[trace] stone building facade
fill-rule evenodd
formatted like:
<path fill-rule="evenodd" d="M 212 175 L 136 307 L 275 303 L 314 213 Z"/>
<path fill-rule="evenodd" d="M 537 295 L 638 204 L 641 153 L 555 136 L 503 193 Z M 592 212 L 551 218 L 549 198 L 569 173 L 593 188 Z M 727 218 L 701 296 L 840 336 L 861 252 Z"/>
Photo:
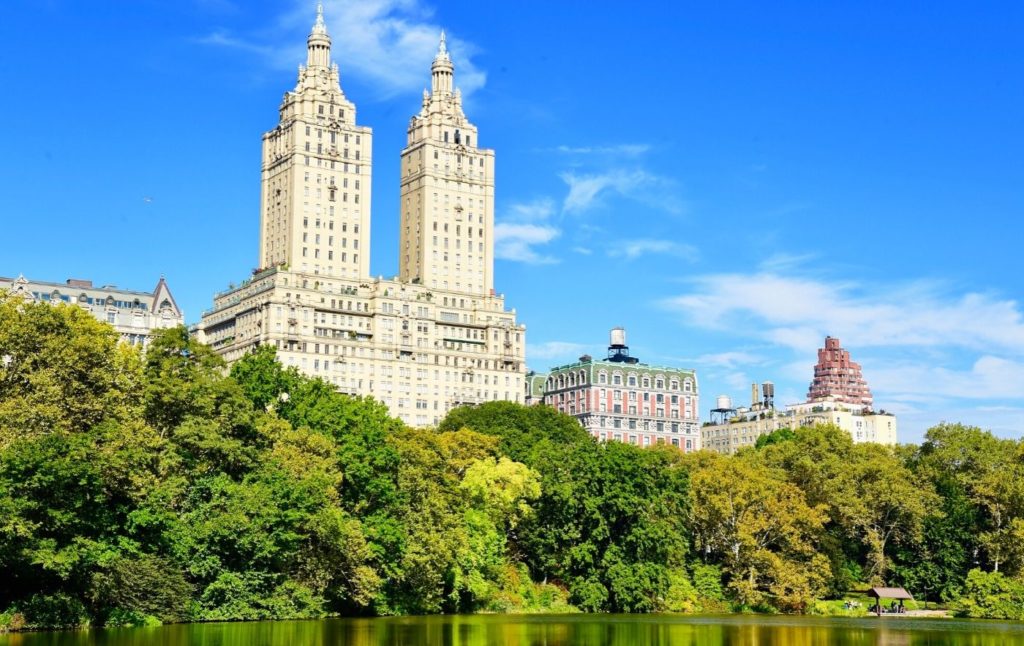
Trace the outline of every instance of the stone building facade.
<path fill-rule="evenodd" d="M 99 320 L 110 324 L 119 333 L 121 340 L 129 344 L 144 346 L 148 345 L 154 330 L 182 325 L 185 318 L 162 276 L 155 288 L 149 292 L 122 289 L 112 285 L 94 286 L 91 280 L 69 279 L 62 283 L 29 280 L 22 276 L 14 279 L 0 277 L 0 290 L 35 302 L 64 303 L 75 305 L 87 311 Z"/>
<path fill-rule="evenodd" d="M 424 92 L 422 110 L 410 120 L 406 148 L 401 153 L 401 208 L 399 264 L 399 278 L 406 282 L 422 284 L 433 289 L 448 289 L 483 296 L 493 294 L 494 151 L 480 148 L 477 128 L 465 118 L 459 90 L 453 87 L 453 67 L 442 33 L 441 45 L 432 67 L 432 92 Z"/>
<path fill-rule="evenodd" d="M 612 341 L 607 358 L 599 360 L 585 354 L 577 362 L 552 368 L 548 373 L 529 375 L 527 384 L 529 401 L 546 404 L 575 417 L 592 436 L 600 440 L 617 440 L 643 446 L 669 444 L 688 452 L 701 449 L 701 438 L 699 427 L 699 397 L 697 377 L 694 370 L 645 364 L 628 355 L 624 331 L 617 327 L 612 333 Z"/>
<path fill-rule="evenodd" d="M 872 410 L 873 399 L 860 365 L 850 359 L 850 353 L 841 347 L 839 339 L 830 336 L 825 338 L 825 347 L 818 350 L 818 357 L 806 402 L 788 405 L 783 409 L 776 409 L 771 398 L 759 399 L 757 384 L 752 385 L 752 401 L 750 406 L 736 409 L 718 409 L 712 412 L 726 415 L 716 423 L 705 424 L 701 430 L 704 448 L 731 455 L 741 448 L 755 445 L 758 437 L 783 428 L 795 429 L 820 424 L 832 424 L 849 433 L 853 442 L 872 442 L 890 445 L 897 444 L 897 420 L 894 414 Z M 731 401 L 724 395 L 720 400 Z"/>
<path fill-rule="evenodd" d="M 329 382 L 345 393 L 374 396 L 409 425 L 433 426 L 454 406 L 497 400 L 523 401 L 525 369 L 525 328 L 493 289 L 493 151 L 478 148 L 478 131 L 465 120 L 444 35 L 432 68 L 432 91 L 410 123 L 408 147 L 402 152 L 400 274 L 396 279 L 372 278 L 369 273 L 370 197 L 372 172 L 371 129 L 356 124 L 355 107 L 340 90 L 338 67 L 330 61 L 330 37 L 319 10 L 296 88 L 284 96 L 278 125 L 264 136 L 261 206 L 261 268 L 239 286 L 218 294 L 195 329 L 229 364 L 263 343 L 275 346 L 281 362 Z"/>
<path fill-rule="evenodd" d="M 735 416 L 721 423 L 704 425 L 701 430 L 703 448 L 725 454 L 732 454 L 742 448 L 756 445 L 758 437 L 783 428 L 796 429 L 822 424 L 832 424 L 847 432 L 855 443 L 869 442 L 891 445 L 897 444 L 897 420 L 895 415 L 883 411 L 875 412 L 833 400 L 820 401 L 790 405 L 783 409 L 770 409 L 758 408 L 744 409 Z"/>
<path fill-rule="evenodd" d="M 833 400 L 854 406 L 858 406 L 871 410 L 873 403 L 873 397 L 863 376 L 860 364 L 852 361 L 849 351 L 841 347 L 839 339 L 829 336 L 825 340 L 825 347 L 818 350 L 818 360 L 814 368 L 814 375 L 808 391 L 807 401 L 812 402 L 816 401 Z"/>

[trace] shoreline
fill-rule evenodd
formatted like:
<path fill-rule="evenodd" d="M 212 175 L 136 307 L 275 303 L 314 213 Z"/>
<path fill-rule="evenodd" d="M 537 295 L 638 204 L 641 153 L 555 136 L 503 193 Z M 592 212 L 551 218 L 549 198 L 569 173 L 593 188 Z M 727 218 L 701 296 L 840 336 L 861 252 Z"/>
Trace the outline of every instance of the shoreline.
<path fill-rule="evenodd" d="M 936 619 L 996 621 L 1024 624 L 1010 620 L 957 617 L 948 609 L 918 609 L 900 613 L 884 613 L 878 616 L 874 613 L 853 614 L 770 613 L 747 611 L 721 612 L 698 612 L 692 613 L 676 612 L 636 613 L 570 612 L 559 611 L 547 612 L 486 612 L 447 614 L 356 616 L 330 615 L 314 618 L 310 617 L 204 620 L 162 623 L 153 625 L 108 626 L 98 625 L 87 625 L 72 627 L 28 628 L 12 630 L 0 626 L 0 636 L 23 634 L 69 632 L 77 632 L 97 630 L 152 629 L 168 626 L 181 626 L 223 624 L 310 622 L 330 620 L 400 620 L 414 618 L 424 619 L 450 617 L 571 617 L 581 618 L 619 617 L 642 618 L 646 617 L 701 618 L 760 617 L 785 618 L 803 618 L 813 620 L 840 619 Z"/>

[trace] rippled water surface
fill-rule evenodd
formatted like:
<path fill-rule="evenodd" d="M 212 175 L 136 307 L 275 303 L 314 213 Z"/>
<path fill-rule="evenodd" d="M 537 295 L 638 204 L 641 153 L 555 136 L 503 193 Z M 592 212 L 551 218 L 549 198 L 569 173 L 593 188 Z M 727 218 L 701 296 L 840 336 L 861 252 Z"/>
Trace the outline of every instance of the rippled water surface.
<path fill-rule="evenodd" d="M 828 645 L 849 646 L 872 645 L 942 645 L 971 646 L 1024 645 L 1024 623 L 886 617 L 858 619 L 745 616 L 630 615 L 476 615 L 303 621 L 193 624 L 148 628 L 0 635 L 0 646 L 125 646 L 193 644 L 203 646 L 254 646 L 284 644 L 320 646 L 340 644 L 361 646 L 420 645 L 440 646 L 517 645 L 555 646 L 575 644 L 598 646 L 641 646 L 651 644 L 694 645 Z"/>

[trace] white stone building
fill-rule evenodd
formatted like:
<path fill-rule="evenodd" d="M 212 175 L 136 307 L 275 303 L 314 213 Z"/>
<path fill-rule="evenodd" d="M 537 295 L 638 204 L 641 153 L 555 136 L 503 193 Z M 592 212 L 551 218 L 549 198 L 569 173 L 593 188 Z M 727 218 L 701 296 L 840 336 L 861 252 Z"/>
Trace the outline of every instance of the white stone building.
<path fill-rule="evenodd" d="M 701 430 L 703 448 L 725 454 L 732 454 L 744 447 L 754 446 L 759 437 L 784 428 L 795 430 L 820 424 L 831 424 L 847 432 L 855 443 L 869 442 L 891 445 L 897 444 L 897 417 L 882 410 L 877 412 L 832 399 L 788 405 L 784 410 L 755 403 L 749 408 L 738 409 L 735 415 L 719 423 L 704 425 Z"/>
<path fill-rule="evenodd" d="M 372 172 L 371 129 L 356 124 L 355 107 L 340 89 L 338 67 L 330 62 L 330 37 L 319 11 L 296 88 L 284 96 L 278 125 L 263 137 L 260 255 L 262 267 L 240 286 L 219 294 L 196 328 L 200 337 L 231 363 L 261 344 L 273 344 L 282 362 L 332 383 L 342 392 L 373 396 L 386 404 L 392 413 L 413 426 L 434 425 L 454 406 L 493 400 L 523 401 L 525 366 L 525 329 L 493 289 L 493 151 L 479 148 L 478 131 L 465 119 L 443 35 L 432 69 L 432 92 L 425 96 L 422 109 L 411 121 L 407 148 L 402 153 L 399 278 L 387 280 L 369 276 L 370 196 Z"/>
<path fill-rule="evenodd" d="M 111 324 L 120 335 L 121 340 L 132 345 L 147 346 L 154 330 L 182 325 L 185 320 L 162 276 L 152 292 L 125 290 L 112 285 L 94 287 L 91 280 L 69 279 L 63 283 L 28 280 L 23 275 L 15 279 L 0 277 L 0 290 L 35 302 L 62 303 L 76 305 L 87 311 L 99 320 Z"/>

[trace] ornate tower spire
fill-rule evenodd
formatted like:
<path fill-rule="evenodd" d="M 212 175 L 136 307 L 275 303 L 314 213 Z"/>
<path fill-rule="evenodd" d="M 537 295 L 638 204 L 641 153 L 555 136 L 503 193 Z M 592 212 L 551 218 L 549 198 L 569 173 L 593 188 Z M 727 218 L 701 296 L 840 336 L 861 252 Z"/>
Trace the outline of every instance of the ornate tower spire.
<path fill-rule="evenodd" d="M 299 66 L 297 83 L 293 90 L 286 93 L 279 110 L 279 126 L 264 134 L 261 210 L 261 267 L 269 267 L 287 264 L 297 271 L 321 276 L 356 278 L 369 276 L 371 178 L 372 174 L 372 131 L 356 123 L 356 107 L 341 90 L 339 67 L 330 60 L 331 39 L 324 19 L 323 4 L 317 6 L 316 18 L 307 39 L 307 64 Z"/>
<path fill-rule="evenodd" d="M 325 68 L 330 66 L 330 54 L 331 40 L 326 27 L 323 14 L 323 7 L 322 3 L 318 3 L 317 8 L 317 17 L 307 41 L 308 54 L 307 57 L 307 67 L 323 67 Z"/>
<path fill-rule="evenodd" d="M 314 34 L 320 34 L 327 35 L 326 25 L 325 24 L 323 14 L 323 4 L 318 2 L 317 9 L 317 17 L 312 32 Z"/>
<path fill-rule="evenodd" d="M 432 93 L 435 98 L 446 98 L 451 96 L 453 92 L 453 73 L 454 69 L 451 58 L 446 46 L 446 33 L 442 30 L 437 54 L 434 59 L 432 66 Z"/>
<path fill-rule="evenodd" d="M 446 33 L 443 28 L 440 35 L 439 50 L 436 58 L 443 58 L 445 61 L 450 59 L 447 49 L 446 44 Z"/>
<path fill-rule="evenodd" d="M 402 169 L 399 274 L 401 280 L 480 297 L 493 297 L 493 259 L 494 151 L 479 146 L 478 130 L 467 118 L 462 109 L 460 92 L 454 87 L 452 59 L 447 47 L 446 33 L 442 31 L 432 67 L 432 92 L 424 92 L 421 110 L 410 120 L 406 147 L 402 152 Z"/>

